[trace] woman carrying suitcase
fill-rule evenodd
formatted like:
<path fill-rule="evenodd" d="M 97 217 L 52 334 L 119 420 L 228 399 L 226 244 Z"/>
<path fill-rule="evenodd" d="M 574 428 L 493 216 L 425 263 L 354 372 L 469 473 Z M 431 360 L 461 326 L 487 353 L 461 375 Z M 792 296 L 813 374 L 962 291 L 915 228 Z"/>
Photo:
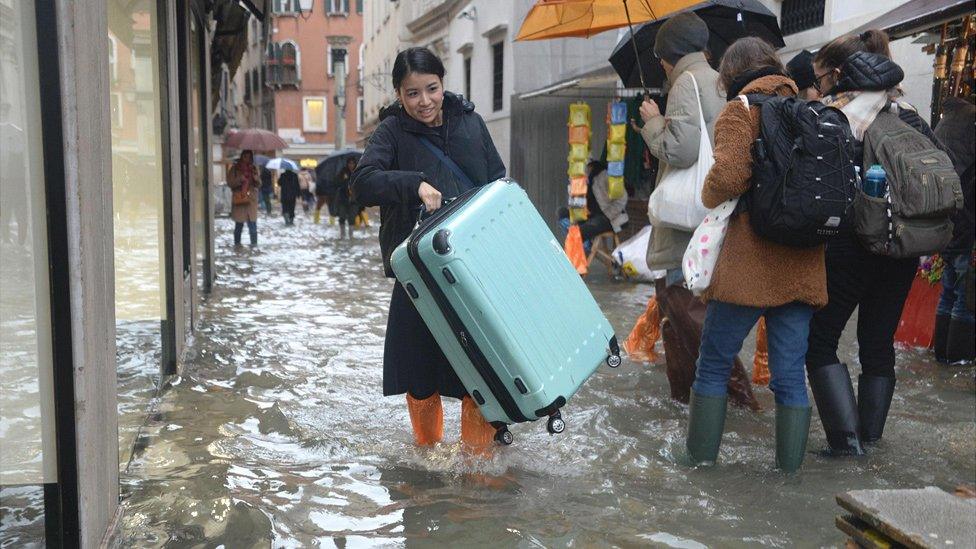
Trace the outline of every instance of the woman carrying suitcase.
<path fill-rule="evenodd" d="M 505 169 L 483 120 L 474 110 L 474 105 L 461 96 L 445 91 L 443 86 L 444 68 L 440 59 L 426 48 L 410 48 L 398 53 L 393 66 L 392 81 L 398 100 L 381 112 L 379 125 L 373 134 L 352 177 L 354 201 L 364 206 L 379 206 L 381 210 L 380 243 L 386 277 L 395 277 L 390 265 L 391 252 L 412 233 L 421 211 L 431 212 L 441 207 L 443 201 L 457 196 L 469 188 L 466 180 L 479 187 L 504 176 Z M 416 443 L 423 446 L 436 444 L 443 436 L 442 396 L 462 399 L 461 439 L 471 449 L 482 449 L 491 444 L 495 431 L 483 418 L 415 308 L 403 287 L 396 281 L 391 300 L 384 353 L 384 396 L 405 394 Z M 430 150 L 431 145 L 438 148 L 462 170 L 465 177 L 460 177 Z"/>

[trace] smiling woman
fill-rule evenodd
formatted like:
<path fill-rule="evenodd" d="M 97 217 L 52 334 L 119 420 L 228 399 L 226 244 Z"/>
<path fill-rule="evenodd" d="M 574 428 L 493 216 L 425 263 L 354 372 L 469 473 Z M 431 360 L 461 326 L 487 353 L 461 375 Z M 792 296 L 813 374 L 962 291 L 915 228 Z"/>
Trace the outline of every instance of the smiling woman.
<path fill-rule="evenodd" d="M 392 70 L 392 82 L 399 100 L 381 113 L 381 123 L 375 131 L 353 176 L 352 186 L 356 202 L 364 206 L 381 206 L 380 241 L 386 275 L 391 277 L 390 256 L 393 250 L 411 234 L 422 208 L 428 212 L 441 208 L 442 200 L 454 197 L 469 189 L 487 184 L 505 175 L 505 169 L 481 117 L 475 113 L 473 103 L 443 89 L 444 66 L 439 58 L 425 48 L 410 48 L 398 54 Z M 383 390 L 385 395 L 406 394 L 416 441 L 420 445 L 436 444 L 443 434 L 441 396 L 462 398 L 462 438 L 469 446 L 481 447 L 490 442 L 494 430 L 484 420 L 402 287 L 398 282 L 394 287 L 390 308 L 384 354 L 384 373 Z"/>

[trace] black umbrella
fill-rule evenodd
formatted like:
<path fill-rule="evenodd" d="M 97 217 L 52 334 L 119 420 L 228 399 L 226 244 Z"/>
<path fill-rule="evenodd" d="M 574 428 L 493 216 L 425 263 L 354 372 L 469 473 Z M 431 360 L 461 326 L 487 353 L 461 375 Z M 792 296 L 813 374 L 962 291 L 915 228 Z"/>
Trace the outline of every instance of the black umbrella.
<path fill-rule="evenodd" d="M 735 40 L 747 36 L 758 36 L 779 49 L 785 44 L 775 15 L 758 0 L 708 0 L 682 11 L 693 11 L 704 20 L 709 29 L 708 57 L 715 68 L 725 51 Z M 653 52 L 657 31 L 668 18 L 682 12 L 678 12 L 667 17 L 642 24 L 634 31 L 633 40 L 640 55 L 640 66 L 638 66 L 630 30 L 618 43 L 609 59 L 611 64 L 626 87 L 642 87 L 640 72 L 642 68 L 645 86 L 653 88 L 661 88 L 666 78 L 663 68 Z"/>
<path fill-rule="evenodd" d="M 320 161 L 315 169 L 316 175 L 316 187 L 321 186 L 321 188 L 332 189 L 337 185 L 336 179 L 339 173 L 345 165 L 348 158 L 353 158 L 357 160 L 362 156 L 363 151 L 358 149 L 345 149 L 335 152 Z"/>

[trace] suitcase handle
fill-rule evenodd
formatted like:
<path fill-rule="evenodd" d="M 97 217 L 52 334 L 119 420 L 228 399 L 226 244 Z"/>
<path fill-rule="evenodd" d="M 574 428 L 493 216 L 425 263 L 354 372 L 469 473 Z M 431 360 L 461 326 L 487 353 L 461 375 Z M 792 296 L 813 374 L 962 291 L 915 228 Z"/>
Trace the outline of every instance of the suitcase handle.
<path fill-rule="evenodd" d="M 419 226 L 423 223 L 424 219 L 424 214 L 427 213 L 424 205 L 422 203 L 418 208 L 418 216 L 417 220 L 416 225 Z M 442 199 L 441 209 L 445 207 L 449 204 L 457 199 L 457 197 L 450 198 Z M 431 215 L 438 210 L 434 210 L 433 212 L 430 212 Z"/>

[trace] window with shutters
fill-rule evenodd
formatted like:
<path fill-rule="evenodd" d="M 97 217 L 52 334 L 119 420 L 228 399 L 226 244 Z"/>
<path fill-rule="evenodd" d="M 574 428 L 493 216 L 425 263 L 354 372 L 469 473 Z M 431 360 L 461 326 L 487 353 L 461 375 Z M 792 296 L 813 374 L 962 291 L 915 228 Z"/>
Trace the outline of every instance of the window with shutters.
<path fill-rule="evenodd" d="M 349 11 L 348 4 L 348 0 L 325 0 L 328 7 L 327 15 L 348 15 Z"/>
<path fill-rule="evenodd" d="M 464 94 L 465 98 L 471 101 L 471 59 L 470 55 L 463 58 Z"/>
<path fill-rule="evenodd" d="M 784 0 L 781 9 L 780 23 L 783 35 L 790 35 L 824 25 L 825 9 L 826 0 Z"/>
<path fill-rule="evenodd" d="M 267 77 L 267 83 L 272 86 L 297 86 L 300 82 L 301 75 L 300 66 L 300 52 L 296 44 L 290 41 L 279 43 L 269 43 L 267 55 L 265 62 Z"/>
<path fill-rule="evenodd" d="M 285 15 L 293 15 L 297 13 L 300 5 L 298 0 L 274 0 L 273 7 L 274 14 Z"/>

